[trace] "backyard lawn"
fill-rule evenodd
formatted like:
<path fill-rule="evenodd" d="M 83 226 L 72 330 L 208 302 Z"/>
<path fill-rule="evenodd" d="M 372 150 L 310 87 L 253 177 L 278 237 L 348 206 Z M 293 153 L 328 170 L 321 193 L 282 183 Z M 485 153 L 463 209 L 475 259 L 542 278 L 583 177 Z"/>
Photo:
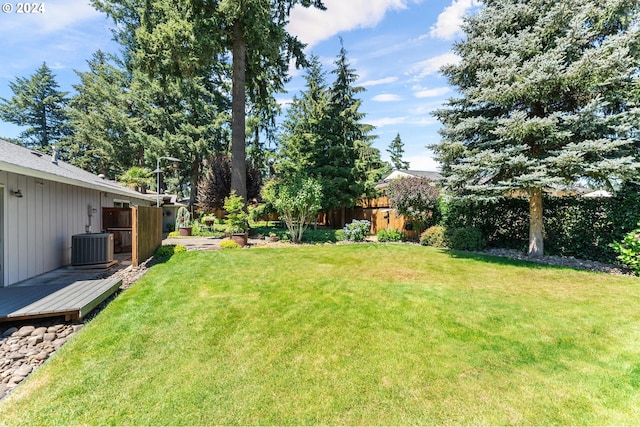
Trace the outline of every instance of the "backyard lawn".
<path fill-rule="evenodd" d="M 640 279 L 576 271 L 410 245 L 356 244 L 180 253 L 151 269 L 144 278 L 123 293 L 48 362 L 0 404 L 0 425 L 413 425 L 472 424 L 601 425 L 640 424 Z"/>

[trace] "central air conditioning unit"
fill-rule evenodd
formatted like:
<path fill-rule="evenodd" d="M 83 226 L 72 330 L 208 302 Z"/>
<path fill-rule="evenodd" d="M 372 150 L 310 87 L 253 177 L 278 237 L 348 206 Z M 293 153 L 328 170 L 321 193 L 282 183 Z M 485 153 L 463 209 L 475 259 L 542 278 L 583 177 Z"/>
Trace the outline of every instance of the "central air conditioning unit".
<path fill-rule="evenodd" d="M 112 263 L 114 254 L 114 243 L 113 234 L 109 233 L 89 233 L 85 234 L 72 235 L 72 266 L 80 265 L 101 264 Z"/>

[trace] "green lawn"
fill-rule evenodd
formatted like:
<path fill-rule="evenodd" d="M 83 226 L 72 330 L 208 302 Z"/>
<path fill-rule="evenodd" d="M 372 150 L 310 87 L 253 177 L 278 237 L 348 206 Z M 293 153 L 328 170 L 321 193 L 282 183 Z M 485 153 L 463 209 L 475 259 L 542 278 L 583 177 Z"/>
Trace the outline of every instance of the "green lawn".
<path fill-rule="evenodd" d="M 9 425 L 352 425 L 530 424 L 595 425 L 640 424 L 640 281 L 634 278 L 582 272 L 408 245 L 370 245 L 364 244 L 182 253 L 151 269 L 143 279 L 121 295 L 23 385 L 0 404 L 0 422 Z"/>

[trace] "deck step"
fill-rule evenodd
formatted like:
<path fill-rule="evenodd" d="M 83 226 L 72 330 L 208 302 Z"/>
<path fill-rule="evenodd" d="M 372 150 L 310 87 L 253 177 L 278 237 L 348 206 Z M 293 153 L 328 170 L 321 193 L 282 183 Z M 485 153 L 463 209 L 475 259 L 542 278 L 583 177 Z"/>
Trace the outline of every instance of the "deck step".
<path fill-rule="evenodd" d="M 122 283 L 122 279 L 101 279 L 99 280 L 87 280 L 77 281 L 69 285 L 63 286 L 46 285 L 0 288 L 0 322 L 61 316 L 69 320 L 80 320 L 107 298 L 117 291 Z"/>

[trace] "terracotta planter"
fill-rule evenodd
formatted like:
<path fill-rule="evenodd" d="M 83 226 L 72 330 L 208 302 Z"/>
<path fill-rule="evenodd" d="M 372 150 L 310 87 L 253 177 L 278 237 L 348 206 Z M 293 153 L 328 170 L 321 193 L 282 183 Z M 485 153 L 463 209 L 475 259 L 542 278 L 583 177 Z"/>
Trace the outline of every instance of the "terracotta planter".
<path fill-rule="evenodd" d="M 180 226 L 179 231 L 180 236 L 191 236 L 192 234 L 192 227 L 181 227 Z"/>
<path fill-rule="evenodd" d="M 228 236 L 242 247 L 244 247 L 248 242 L 248 233 L 234 233 Z"/>

